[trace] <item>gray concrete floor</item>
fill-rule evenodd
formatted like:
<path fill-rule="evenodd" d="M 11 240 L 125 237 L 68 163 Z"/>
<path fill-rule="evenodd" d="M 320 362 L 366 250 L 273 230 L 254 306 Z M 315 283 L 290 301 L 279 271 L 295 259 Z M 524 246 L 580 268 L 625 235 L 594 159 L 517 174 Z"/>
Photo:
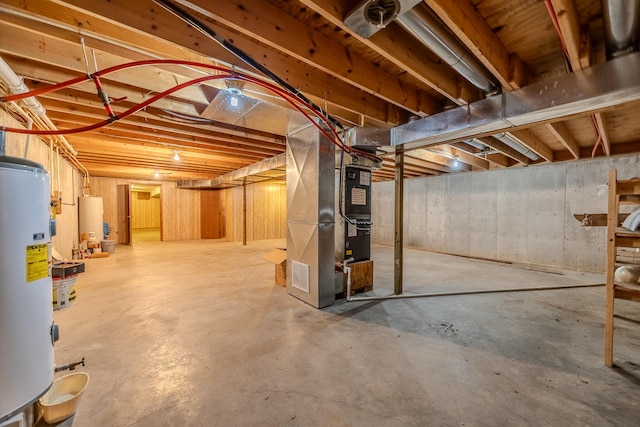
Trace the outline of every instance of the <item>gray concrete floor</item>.
<path fill-rule="evenodd" d="M 603 366 L 604 287 L 367 302 L 340 303 L 320 311 L 295 299 L 273 281 L 274 266 L 260 257 L 285 241 L 251 242 L 247 245 L 210 241 L 142 242 L 132 248 L 116 245 L 116 253 L 108 258 L 86 260 L 86 272 L 78 276 L 76 304 L 54 313 L 62 335 L 55 346 L 57 365 L 85 357 L 91 379 L 76 416 L 62 425 L 87 426 L 512 426 L 637 426 L 640 422 L 640 324 L 617 318 L 615 359 L 619 367 L 612 369 Z M 543 272 L 505 264 L 406 250 L 405 292 L 603 283 L 603 276 L 565 271 Z M 384 295 L 392 293 L 393 248 L 374 246 L 375 284 L 373 294 Z M 639 305 L 623 302 L 616 305 L 617 314 L 640 321 Z"/>

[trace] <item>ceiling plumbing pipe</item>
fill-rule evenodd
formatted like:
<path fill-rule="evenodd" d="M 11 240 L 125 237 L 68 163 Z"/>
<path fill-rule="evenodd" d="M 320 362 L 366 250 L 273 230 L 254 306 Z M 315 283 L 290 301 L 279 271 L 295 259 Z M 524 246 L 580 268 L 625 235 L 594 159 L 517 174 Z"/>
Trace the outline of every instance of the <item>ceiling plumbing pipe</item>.
<path fill-rule="evenodd" d="M 636 0 L 602 0 L 602 8 L 605 32 L 605 42 L 607 59 L 611 59 L 615 57 L 621 56 L 640 49 L 640 3 Z"/>
<path fill-rule="evenodd" d="M 417 7 L 397 17 L 398 23 L 409 33 L 424 44 L 446 63 L 474 85 L 488 95 L 492 95 L 500 92 L 501 88 L 497 81 L 482 65 L 454 36 L 449 33 L 433 14 Z"/>
<path fill-rule="evenodd" d="M 534 152 L 518 143 L 514 138 L 504 131 L 503 133 L 496 134 L 492 135 L 493 137 L 534 161 L 538 160 L 539 156 Z"/>
<path fill-rule="evenodd" d="M 12 93 L 24 93 L 29 91 L 21 78 L 17 76 L 5 61 L 0 56 L 0 77 L 6 84 Z M 44 108 L 36 98 L 32 96 L 22 100 L 27 107 L 35 114 L 39 116 L 44 115 L 46 111 Z"/>
<path fill-rule="evenodd" d="M 471 138 L 473 139 L 464 139 L 463 142 L 475 148 L 482 150 L 487 150 L 487 146 L 475 138 Z"/>
<path fill-rule="evenodd" d="M 346 302 L 371 301 L 397 299 L 422 298 L 448 296 L 471 295 L 477 294 L 502 293 L 531 291 L 554 290 L 578 288 L 604 286 L 604 284 L 594 284 L 572 285 L 559 286 L 539 287 L 513 288 L 504 288 L 480 290 L 438 292 L 411 294 L 405 294 L 382 296 L 360 297 L 351 297 L 350 292 L 351 284 L 348 280 L 347 285 L 347 291 Z"/>
<path fill-rule="evenodd" d="M 0 59 L 0 78 L 5 82 L 9 89 L 14 94 L 19 94 L 29 92 L 29 90 L 22 79 L 16 75 L 14 71 L 9 66 L 1 56 Z M 55 130 L 56 126 L 52 123 L 46 114 L 46 110 L 42 105 L 34 96 L 21 99 L 33 114 L 41 118 L 42 120 L 50 129 Z M 62 135 L 58 139 L 62 144 L 66 150 L 74 156 L 76 156 L 77 152 Z"/>
<path fill-rule="evenodd" d="M 448 32 L 433 14 L 417 7 L 396 18 L 403 28 L 428 47 L 439 57 L 466 79 L 488 96 L 496 94 L 500 91 L 500 85 L 496 80 L 482 65 L 455 37 Z M 538 155 L 520 144 L 508 135 L 504 133 L 492 136 L 494 137 L 532 160 L 538 160 Z"/>

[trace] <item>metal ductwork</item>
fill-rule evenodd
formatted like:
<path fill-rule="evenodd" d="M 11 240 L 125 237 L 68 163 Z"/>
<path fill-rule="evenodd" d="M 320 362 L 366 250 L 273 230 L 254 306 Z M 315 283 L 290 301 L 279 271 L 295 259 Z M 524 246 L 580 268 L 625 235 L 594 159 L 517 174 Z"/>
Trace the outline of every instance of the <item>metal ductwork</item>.
<path fill-rule="evenodd" d="M 459 73 L 463 77 L 485 93 L 491 95 L 500 91 L 500 86 L 497 81 L 483 66 L 444 26 L 432 12 L 421 8 L 415 8 L 397 18 L 398 23 L 409 33 L 424 44 L 446 63 Z"/>
<path fill-rule="evenodd" d="M 627 54 L 639 50 L 640 46 L 640 3 L 636 0 L 602 0 L 602 7 L 605 31 L 606 54 L 608 59 Z"/>
<path fill-rule="evenodd" d="M 528 158 L 534 161 L 538 160 L 539 156 L 534 152 L 527 148 L 523 146 L 512 137 L 512 136 L 505 132 L 501 133 L 492 135 L 493 137 L 522 154 Z"/>
<path fill-rule="evenodd" d="M 334 165 L 335 147 L 333 143 L 321 134 L 315 126 L 310 126 L 287 135 L 287 255 L 287 290 L 289 294 L 317 308 L 329 306 L 335 302 L 336 287 L 335 258 L 335 172 Z"/>
<path fill-rule="evenodd" d="M 474 137 L 510 131 L 513 127 L 523 127 L 555 120 L 575 115 L 583 115 L 591 112 L 602 111 L 612 107 L 640 101 L 640 51 L 616 58 L 589 68 L 558 76 L 535 83 L 513 91 L 494 96 L 392 128 L 391 141 L 393 146 L 403 145 L 407 149 L 419 148 L 462 140 Z"/>
<path fill-rule="evenodd" d="M 221 189 L 235 187 L 268 180 L 280 179 L 284 179 L 286 172 L 286 153 L 282 153 L 275 156 L 225 174 L 212 179 L 202 180 L 182 180 L 177 182 L 176 187 L 188 189 Z"/>
<path fill-rule="evenodd" d="M 471 146 L 480 150 L 485 151 L 489 150 L 490 148 L 477 139 L 476 138 L 473 138 L 469 139 L 464 139 L 463 142 Z"/>
<path fill-rule="evenodd" d="M 408 32 L 431 50 L 446 63 L 486 94 L 493 95 L 501 90 L 500 84 L 465 47 L 461 44 L 457 38 L 448 31 L 443 23 L 428 9 L 416 7 L 422 1 L 410 0 L 367 0 L 362 2 L 351 12 L 347 16 L 344 22 L 350 28 L 364 38 L 370 37 L 394 19 Z"/>
<path fill-rule="evenodd" d="M 347 16 L 344 21 L 347 26 L 363 38 L 369 38 L 381 29 L 385 28 L 387 24 L 408 11 L 421 2 L 423 0 L 364 0 L 355 7 Z"/>

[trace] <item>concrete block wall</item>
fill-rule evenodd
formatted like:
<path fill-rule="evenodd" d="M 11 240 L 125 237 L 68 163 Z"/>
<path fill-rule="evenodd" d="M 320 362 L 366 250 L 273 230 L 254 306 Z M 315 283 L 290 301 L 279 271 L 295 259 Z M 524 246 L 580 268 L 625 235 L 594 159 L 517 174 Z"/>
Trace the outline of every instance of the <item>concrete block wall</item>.
<path fill-rule="evenodd" d="M 404 241 L 406 246 L 425 250 L 547 267 L 604 273 L 606 253 L 606 227 L 583 227 L 573 214 L 607 213 L 607 194 L 606 187 L 609 169 L 617 169 L 620 180 L 640 176 L 640 155 L 602 158 L 527 167 L 452 174 L 435 177 L 416 178 L 405 181 L 404 220 Z M 372 198 L 372 215 L 374 224 L 371 238 L 374 243 L 393 244 L 393 230 L 394 182 L 374 183 Z"/>

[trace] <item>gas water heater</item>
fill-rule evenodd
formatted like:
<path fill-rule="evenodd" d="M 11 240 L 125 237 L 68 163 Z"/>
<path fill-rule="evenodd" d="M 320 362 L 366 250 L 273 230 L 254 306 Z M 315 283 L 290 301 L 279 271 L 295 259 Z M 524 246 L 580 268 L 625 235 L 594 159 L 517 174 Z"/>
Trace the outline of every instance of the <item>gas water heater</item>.
<path fill-rule="evenodd" d="M 52 225 L 49 210 L 50 196 L 49 175 L 42 165 L 23 159 L 0 155 L 0 360 L 0 424 L 31 410 L 33 403 L 48 390 L 54 380 L 54 359 L 53 344 L 57 336 L 57 328 L 53 322 L 51 267 L 51 247 Z"/>

